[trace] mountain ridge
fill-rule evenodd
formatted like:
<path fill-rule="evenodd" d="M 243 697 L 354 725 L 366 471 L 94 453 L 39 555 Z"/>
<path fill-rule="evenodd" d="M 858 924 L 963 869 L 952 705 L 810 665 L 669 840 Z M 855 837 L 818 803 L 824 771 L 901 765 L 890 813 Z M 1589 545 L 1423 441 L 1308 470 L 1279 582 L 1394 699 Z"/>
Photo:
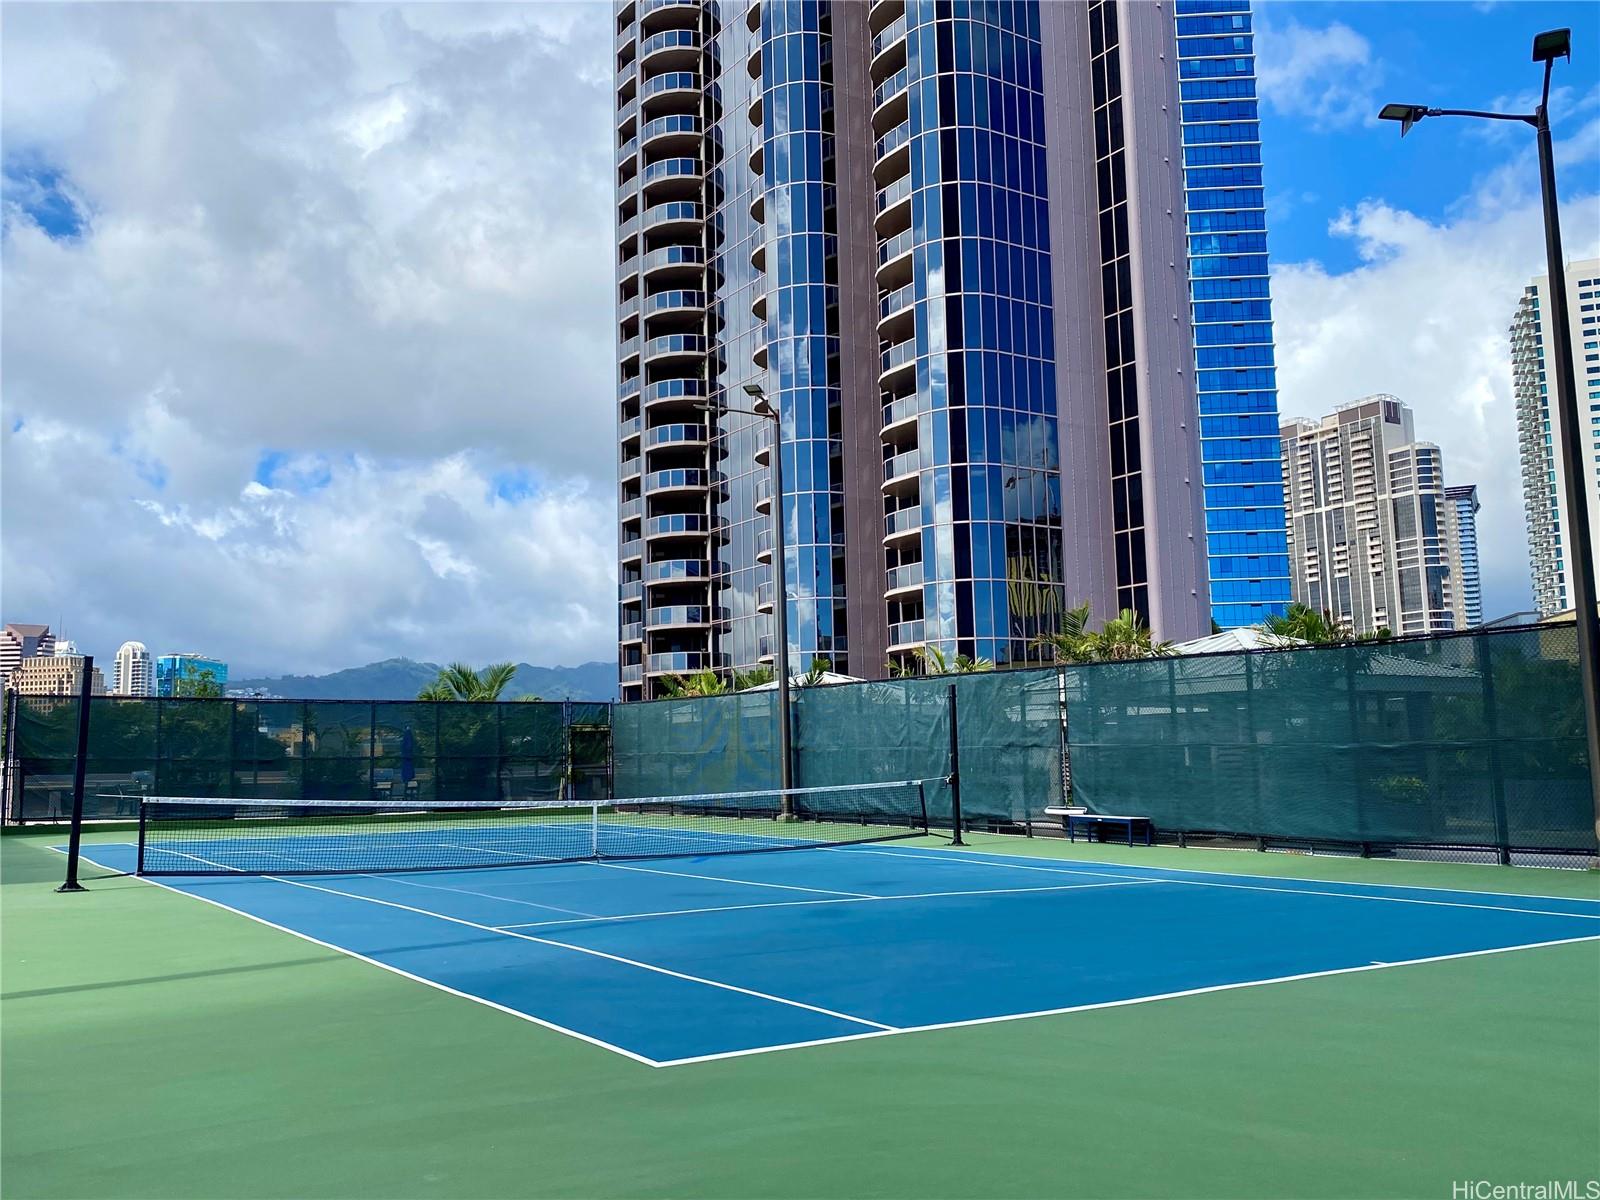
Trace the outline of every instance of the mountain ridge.
<path fill-rule="evenodd" d="M 410 700 L 439 674 L 440 665 L 398 657 L 318 675 L 296 675 L 230 680 L 227 687 L 230 692 L 257 691 L 280 698 L 318 700 Z M 596 660 L 572 666 L 543 667 L 519 662 L 514 678 L 501 697 L 510 701 L 529 694 L 548 700 L 610 701 L 618 698 L 615 663 Z"/>

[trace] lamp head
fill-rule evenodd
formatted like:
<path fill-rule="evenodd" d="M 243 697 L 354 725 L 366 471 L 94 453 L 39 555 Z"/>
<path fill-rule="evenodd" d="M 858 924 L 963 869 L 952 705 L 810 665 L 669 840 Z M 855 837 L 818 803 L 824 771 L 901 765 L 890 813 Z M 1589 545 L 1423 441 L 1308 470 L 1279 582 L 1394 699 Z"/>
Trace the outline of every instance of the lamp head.
<path fill-rule="evenodd" d="M 743 391 L 749 396 L 757 400 L 765 400 L 765 395 L 763 389 L 758 385 L 754 383 L 747 383 L 743 385 Z"/>
<path fill-rule="evenodd" d="M 1405 136 L 1414 125 L 1429 113 L 1426 105 L 1390 103 L 1380 109 L 1379 118 L 1383 120 L 1395 121 L 1401 123 L 1401 137 Z"/>
<path fill-rule="evenodd" d="M 1532 49 L 1532 60 L 1536 62 L 1550 62 L 1559 58 L 1570 59 L 1570 45 L 1571 37 L 1569 27 L 1539 33 L 1535 36 Z"/>

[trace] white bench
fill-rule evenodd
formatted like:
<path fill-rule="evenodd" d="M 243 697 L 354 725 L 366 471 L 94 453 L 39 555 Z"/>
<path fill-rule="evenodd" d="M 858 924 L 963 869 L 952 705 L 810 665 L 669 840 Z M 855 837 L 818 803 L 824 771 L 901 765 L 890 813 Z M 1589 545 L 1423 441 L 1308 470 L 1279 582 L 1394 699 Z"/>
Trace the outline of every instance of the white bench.
<path fill-rule="evenodd" d="M 1103 831 L 1107 826 L 1122 826 L 1125 830 L 1127 846 L 1134 846 L 1134 834 L 1136 827 L 1142 828 L 1144 846 L 1153 845 L 1153 823 L 1149 816 L 1092 813 L 1079 806 L 1048 806 L 1045 810 L 1046 815 L 1060 817 L 1070 841 L 1076 842 L 1076 832 L 1082 827 L 1087 840 L 1104 840 Z"/>

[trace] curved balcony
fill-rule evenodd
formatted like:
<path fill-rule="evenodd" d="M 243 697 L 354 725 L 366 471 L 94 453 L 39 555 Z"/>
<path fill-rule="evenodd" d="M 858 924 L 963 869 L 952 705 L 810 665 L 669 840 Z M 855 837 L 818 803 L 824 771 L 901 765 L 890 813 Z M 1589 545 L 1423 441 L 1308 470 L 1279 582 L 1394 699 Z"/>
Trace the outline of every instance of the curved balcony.
<path fill-rule="evenodd" d="M 635 621 L 621 623 L 619 631 L 619 641 L 623 643 L 638 642 L 643 640 L 643 626 L 641 622 Z"/>
<path fill-rule="evenodd" d="M 636 538 L 621 543 L 619 558 L 621 562 L 625 563 L 635 560 L 642 559 L 643 543 L 641 539 Z"/>
<path fill-rule="evenodd" d="M 651 294 L 646 296 L 641 307 L 645 319 L 679 313 L 689 312 L 697 314 L 703 311 L 706 301 L 706 293 L 696 290 L 669 290 Z"/>
<path fill-rule="evenodd" d="M 646 675 L 675 674 L 725 668 L 728 664 L 728 656 L 722 652 L 676 651 L 649 654 L 646 659 Z"/>
<path fill-rule="evenodd" d="M 640 336 L 635 336 L 621 340 L 619 344 L 619 360 L 622 366 L 636 368 L 640 352 Z"/>
<path fill-rule="evenodd" d="M 772 528 L 769 524 L 758 529 L 755 542 L 755 557 L 758 562 L 770 564 L 773 558 L 774 544 L 774 537 Z"/>
<path fill-rule="evenodd" d="M 698 27 L 701 8 L 700 0 L 641 0 L 638 15 L 639 28 L 642 35 L 666 28 Z"/>
<path fill-rule="evenodd" d="M 755 243 L 751 252 L 750 261 L 753 268 L 759 272 L 765 273 L 766 255 L 766 247 L 764 239 Z"/>
<path fill-rule="evenodd" d="M 688 424 L 672 424 L 652 427 L 644 431 L 643 444 L 646 451 L 684 447 L 703 448 L 707 441 L 707 430 L 704 425 Z"/>
<path fill-rule="evenodd" d="M 769 356 L 769 341 L 764 337 L 755 348 L 752 354 L 752 361 L 755 366 L 763 371 L 767 369 Z"/>
<path fill-rule="evenodd" d="M 911 177 L 908 173 L 903 175 L 877 193 L 875 227 L 878 237 L 884 241 L 909 228 L 911 221 Z"/>
<path fill-rule="evenodd" d="M 767 313 L 767 295 L 765 290 L 758 290 L 753 293 L 750 307 L 751 315 L 760 321 L 765 321 Z"/>
<path fill-rule="evenodd" d="M 661 365 L 677 361 L 682 362 L 686 365 L 697 365 L 707 351 L 707 340 L 704 335 L 676 333 L 652 338 L 643 345 L 643 362 L 652 365 Z"/>
<path fill-rule="evenodd" d="M 653 495 L 665 493 L 703 491 L 712 486 L 718 473 L 698 468 L 676 468 L 648 473 L 643 478 L 644 491 Z"/>
<path fill-rule="evenodd" d="M 754 503 L 757 512 L 770 514 L 772 505 L 772 481 L 770 475 L 761 477 L 756 480 Z"/>
<path fill-rule="evenodd" d="M 630 419 L 622 421 L 619 426 L 619 435 L 624 444 L 639 437 L 642 431 L 642 417 L 635 416 Z"/>
<path fill-rule="evenodd" d="M 762 0 L 752 0 L 746 13 L 746 26 L 752 32 L 760 32 L 761 22 L 763 5 Z"/>
<path fill-rule="evenodd" d="M 873 98 L 872 125 L 875 136 L 883 136 L 906 119 L 908 114 L 908 88 L 910 79 L 908 68 L 903 67 L 874 88 Z"/>
<path fill-rule="evenodd" d="M 915 228 L 907 228 L 879 246 L 876 281 L 880 289 L 893 291 L 912 279 L 912 256 Z"/>
<path fill-rule="evenodd" d="M 620 382 L 618 386 L 618 402 L 625 402 L 639 395 L 642 384 L 639 376 L 634 376 Z"/>
<path fill-rule="evenodd" d="M 647 609 L 646 622 L 652 629 L 705 627 L 727 618 L 718 614 L 726 613 L 726 609 L 702 605 L 672 605 Z"/>
<path fill-rule="evenodd" d="M 699 160 L 691 157 L 680 157 L 659 160 L 646 165 L 641 175 L 642 199 L 647 206 L 671 200 L 697 196 L 702 185 L 703 169 Z"/>
<path fill-rule="evenodd" d="M 643 510 L 643 498 L 636 497 L 620 502 L 618 511 L 620 521 L 626 523 L 639 518 Z"/>
<path fill-rule="evenodd" d="M 760 43 L 756 42 L 746 60 L 746 68 L 747 74 L 751 79 L 759 82 L 762 77 L 762 49 Z"/>
<path fill-rule="evenodd" d="M 698 115 L 682 114 L 671 114 L 648 121 L 640 131 L 637 138 L 638 145 L 647 153 L 678 152 L 690 151 L 698 147 L 703 129 L 702 120 Z"/>
<path fill-rule="evenodd" d="M 617 151 L 616 165 L 619 169 L 623 168 L 635 158 L 638 150 L 638 137 L 631 137 Z"/>
<path fill-rule="evenodd" d="M 894 442 L 904 439 L 916 431 L 918 418 L 923 410 L 919 404 L 919 397 L 914 393 L 883 405 L 880 435 L 885 441 Z"/>
<path fill-rule="evenodd" d="M 629 581 L 625 581 L 619 584 L 619 602 L 625 604 L 638 602 L 642 598 L 643 590 L 642 580 L 635 579 Z"/>
<path fill-rule="evenodd" d="M 876 35 L 881 32 L 897 17 L 905 13 L 906 9 L 905 0 L 873 0 L 869 7 L 868 18 L 869 31 Z"/>
<path fill-rule="evenodd" d="M 643 213 L 643 229 L 647 231 L 683 235 L 698 232 L 703 216 L 702 205 L 692 202 L 674 201 L 653 206 Z"/>
<path fill-rule="evenodd" d="M 878 335 L 881 342 L 898 343 L 914 335 L 916 298 L 914 283 L 907 283 L 881 299 L 878 323 Z"/>
<path fill-rule="evenodd" d="M 759 129 L 763 127 L 763 110 L 764 98 L 761 92 L 757 91 L 752 98 L 747 109 L 747 117 L 750 123 Z"/>
<path fill-rule="evenodd" d="M 749 168 L 757 181 L 761 180 L 764 172 L 764 142 L 758 138 L 754 141 L 747 160 Z"/>
<path fill-rule="evenodd" d="M 701 47 L 701 36 L 698 28 L 675 28 L 651 34 L 639 45 L 638 58 L 641 68 L 648 73 L 677 69 L 688 71 L 698 65 Z"/>
<path fill-rule="evenodd" d="M 921 619 L 890 624 L 888 628 L 888 648 L 892 650 L 916 647 L 924 643 L 925 622 Z"/>
<path fill-rule="evenodd" d="M 886 572 L 886 595 L 920 589 L 923 582 L 923 563 L 916 562 L 890 568 Z"/>
<path fill-rule="evenodd" d="M 685 537 L 702 538 L 712 533 L 712 519 L 703 513 L 671 513 L 648 517 L 642 526 L 644 539 Z"/>
<path fill-rule="evenodd" d="M 644 565 L 643 580 L 647 588 L 677 582 L 700 582 L 709 580 L 717 571 L 718 564 L 707 559 L 661 559 Z"/>
<path fill-rule="evenodd" d="M 871 78 L 875 85 L 905 63 L 906 53 L 907 15 L 903 10 L 899 17 L 891 21 L 873 37 L 870 48 Z"/>
<path fill-rule="evenodd" d="M 625 482 L 640 475 L 641 471 L 641 459 L 636 456 L 622 461 L 620 465 L 620 479 Z"/>
<path fill-rule="evenodd" d="M 760 582 L 757 586 L 756 603 L 757 612 L 768 613 L 773 612 L 774 604 L 775 587 L 773 582 L 769 580 Z"/>
<path fill-rule="evenodd" d="M 668 72 L 647 80 L 640 89 L 640 112 L 646 120 L 672 113 L 690 114 L 698 111 L 702 90 L 699 74 L 691 72 Z"/>
<path fill-rule="evenodd" d="M 643 256 L 641 264 L 642 277 L 647 283 L 677 280 L 698 282 L 703 277 L 704 251 L 699 245 L 671 245 L 652 250 Z"/>
<path fill-rule="evenodd" d="M 886 489 L 909 483 L 917 484 L 921 467 L 920 454 L 919 450 L 913 449 L 892 456 L 884 461 L 883 466 L 884 485 Z"/>
<path fill-rule="evenodd" d="M 620 679 L 624 685 L 637 684 L 643 679 L 643 663 L 631 663 L 620 666 Z M 634 694 L 635 699 L 639 698 Z"/>
<path fill-rule="evenodd" d="M 922 510 L 920 503 L 886 513 L 884 520 L 885 533 L 883 540 L 885 544 L 912 537 L 919 537 L 923 526 Z"/>
<path fill-rule="evenodd" d="M 642 406 L 647 409 L 684 406 L 697 407 L 703 404 L 708 394 L 707 384 L 703 379 L 662 379 L 646 385 L 642 394 Z"/>
<path fill-rule="evenodd" d="M 884 391 L 894 391 L 897 384 L 904 384 L 907 373 L 914 377 L 916 358 L 916 349 L 915 338 L 911 337 L 893 345 L 881 354 L 880 363 L 879 388 Z"/>
<path fill-rule="evenodd" d="M 764 192 L 758 189 L 752 193 L 749 210 L 752 219 L 758 224 L 764 224 L 764 204 L 765 196 Z"/>
<path fill-rule="evenodd" d="M 909 149 L 911 138 L 911 123 L 908 119 L 876 141 L 874 160 L 874 179 L 879 188 L 909 172 Z"/>

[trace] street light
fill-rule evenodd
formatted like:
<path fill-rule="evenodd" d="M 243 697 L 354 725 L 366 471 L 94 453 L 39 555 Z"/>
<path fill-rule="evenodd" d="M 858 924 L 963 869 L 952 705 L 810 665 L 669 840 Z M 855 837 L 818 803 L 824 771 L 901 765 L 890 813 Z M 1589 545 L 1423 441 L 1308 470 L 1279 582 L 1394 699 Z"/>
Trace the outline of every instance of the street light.
<path fill-rule="evenodd" d="M 1424 117 L 1459 116 L 1525 123 L 1536 130 L 1551 301 L 1558 422 L 1563 442 L 1561 469 L 1566 488 L 1567 556 L 1573 580 L 1578 652 L 1585 705 L 1587 752 L 1596 834 L 1600 838 L 1600 608 L 1597 604 L 1593 543 L 1587 508 L 1587 483 L 1580 448 L 1584 434 L 1579 419 L 1553 157 L 1548 108 L 1552 70 L 1556 59 L 1570 59 L 1570 30 L 1563 28 L 1537 34 L 1532 45 L 1532 61 L 1545 64 L 1540 104 L 1532 114 L 1511 114 L 1473 110 L 1436 108 L 1415 104 L 1386 104 L 1379 114 L 1380 119 L 1400 122 L 1402 137 Z"/>
<path fill-rule="evenodd" d="M 779 715 L 780 785 L 782 789 L 780 819 L 792 819 L 791 703 L 788 655 L 786 556 L 783 504 L 783 483 L 781 449 L 781 412 L 769 401 L 759 384 L 745 383 L 742 390 L 756 402 L 752 408 L 708 404 L 697 406 L 707 413 L 730 412 L 759 417 L 772 422 L 771 462 L 775 592 L 774 601 L 777 647 L 775 655 Z"/>

